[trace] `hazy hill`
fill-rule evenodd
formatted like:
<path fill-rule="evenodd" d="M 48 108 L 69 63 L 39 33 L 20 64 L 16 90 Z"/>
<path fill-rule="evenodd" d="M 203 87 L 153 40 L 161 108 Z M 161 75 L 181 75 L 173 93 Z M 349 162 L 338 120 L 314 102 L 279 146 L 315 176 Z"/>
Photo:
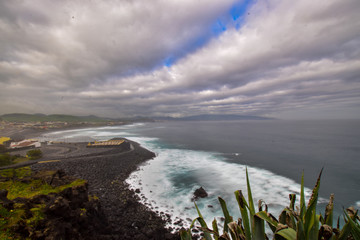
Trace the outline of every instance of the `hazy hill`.
<path fill-rule="evenodd" d="M 92 115 L 86 116 L 79 116 L 59 114 L 46 115 L 44 114 L 32 114 L 16 113 L 11 114 L 5 114 L 0 116 L 0 119 L 11 122 L 75 122 L 100 122 L 98 123 L 105 122 L 115 121 L 128 122 L 141 122 L 164 121 L 217 121 L 240 120 L 267 120 L 272 118 L 270 118 L 255 116 L 233 115 L 198 115 L 186 117 L 177 118 L 169 117 L 143 117 L 139 116 L 131 118 L 123 118 L 119 119 L 103 118 Z"/>
<path fill-rule="evenodd" d="M 13 122 L 46 122 L 50 121 L 54 122 L 58 121 L 65 122 L 106 122 L 113 121 L 113 120 L 105 118 L 101 118 L 96 116 L 91 115 L 87 116 L 75 116 L 71 115 L 55 114 L 52 115 L 36 114 L 12 113 L 14 114 L 7 114 L 0 116 L 1 119 L 6 121 Z"/>
<path fill-rule="evenodd" d="M 273 118 L 271 118 L 256 116 L 234 115 L 219 115 L 205 114 L 203 115 L 197 115 L 193 116 L 176 118 L 170 117 L 154 117 L 154 120 L 167 121 L 220 121 L 239 120 L 268 120 Z"/>

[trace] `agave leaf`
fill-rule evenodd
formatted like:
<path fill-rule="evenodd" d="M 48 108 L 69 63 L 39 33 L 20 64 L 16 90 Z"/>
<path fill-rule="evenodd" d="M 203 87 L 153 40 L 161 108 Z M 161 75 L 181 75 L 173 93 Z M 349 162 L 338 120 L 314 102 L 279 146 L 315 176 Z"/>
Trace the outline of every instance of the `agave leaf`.
<path fill-rule="evenodd" d="M 195 207 L 200 218 L 204 218 L 203 217 L 195 201 L 194 203 Z"/>
<path fill-rule="evenodd" d="M 314 200 L 307 210 L 305 214 L 305 218 L 304 229 L 306 238 L 311 239 L 310 236 L 310 232 L 312 232 L 312 229 L 315 228 L 316 216 L 316 203 Z"/>
<path fill-rule="evenodd" d="M 296 239 L 299 240 L 305 240 L 306 238 L 305 234 L 304 225 L 302 220 L 299 220 L 297 224 L 296 235 L 297 233 Z"/>
<path fill-rule="evenodd" d="M 357 210 L 352 217 L 351 215 L 350 217 L 346 212 L 345 210 L 344 212 L 346 217 L 349 224 L 350 224 L 351 228 L 351 233 L 354 239 L 356 240 L 360 240 L 360 228 L 359 224 L 356 223 L 352 218 L 356 219 L 357 214 Z"/>
<path fill-rule="evenodd" d="M 290 209 L 294 211 L 294 209 L 296 198 L 296 194 L 289 194 L 290 202 Z"/>
<path fill-rule="evenodd" d="M 190 230 L 181 229 L 179 233 L 180 233 L 180 236 L 181 240 L 192 240 L 192 236 Z"/>
<path fill-rule="evenodd" d="M 350 235 L 351 230 L 351 226 L 350 222 L 347 222 L 342 228 L 338 237 L 338 238 L 335 239 L 340 240 L 347 240 L 349 235 Z"/>
<path fill-rule="evenodd" d="M 252 218 L 255 214 L 254 202 L 253 201 L 251 189 L 250 184 L 248 173 L 247 167 L 246 170 L 246 175 L 247 185 L 248 199 L 250 214 Z"/>
<path fill-rule="evenodd" d="M 314 224 L 310 231 L 309 236 L 308 234 L 309 238 L 310 239 L 314 239 L 318 238 L 319 232 L 320 219 L 320 215 L 317 215 L 315 214 Z"/>
<path fill-rule="evenodd" d="M 325 224 L 320 227 L 318 239 L 324 240 L 328 240 L 332 237 L 333 233 L 333 230 L 331 226 Z"/>
<path fill-rule="evenodd" d="M 213 235 L 215 239 L 216 240 L 218 240 L 219 236 L 219 232 L 217 224 L 217 219 L 216 221 L 215 217 L 212 223 L 213 230 L 215 234 Z"/>
<path fill-rule="evenodd" d="M 253 239 L 260 240 L 266 239 L 265 238 L 265 233 L 264 220 L 261 218 L 255 215 L 254 216 L 254 226 L 253 235 Z"/>
<path fill-rule="evenodd" d="M 324 220 L 326 225 L 328 225 L 332 227 L 333 225 L 333 216 L 334 200 L 334 194 L 331 194 L 330 197 L 329 202 L 326 207 L 325 212 L 325 218 Z"/>
<path fill-rule="evenodd" d="M 312 192 L 311 198 L 310 199 L 308 203 L 308 209 L 309 207 L 313 201 L 316 201 L 317 202 L 319 187 L 320 189 L 320 181 L 323 169 L 324 168 L 322 168 L 319 175 L 315 186 Z"/>
<path fill-rule="evenodd" d="M 279 218 L 279 223 L 284 224 L 285 226 L 286 222 L 286 209 L 285 209 L 280 213 Z"/>
<path fill-rule="evenodd" d="M 228 233 L 224 232 L 226 233 L 222 233 L 224 234 L 220 236 L 219 239 L 220 240 L 231 240 L 230 235 L 229 237 Z"/>
<path fill-rule="evenodd" d="M 288 240 L 295 240 L 297 239 L 296 232 L 294 229 L 290 228 L 287 228 L 283 229 L 275 233 L 277 234 L 274 235 L 279 235 Z"/>
<path fill-rule="evenodd" d="M 198 217 L 196 220 L 199 222 L 203 230 L 204 229 L 208 229 L 207 225 L 203 218 L 202 217 Z M 203 231 L 204 235 L 204 238 L 207 240 L 212 240 L 212 238 L 209 232 L 205 231 Z"/>
<path fill-rule="evenodd" d="M 286 225 L 287 225 L 293 229 L 296 230 L 296 222 L 294 214 L 295 216 L 295 214 L 294 210 L 293 210 L 289 208 L 285 208 L 286 216 L 285 214 L 285 219 Z"/>
<path fill-rule="evenodd" d="M 194 219 L 191 224 L 190 227 L 191 230 L 193 228 L 195 223 L 197 220 L 198 219 Z"/>
<path fill-rule="evenodd" d="M 235 240 L 244 240 L 246 239 L 243 233 L 243 232 L 238 224 L 235 221 L 230 223 L 229 222 L 228 226 L 232 234 L 232 239 Z"/>
<path fill-rule="evenodd" d="M 320 172 L 320 173 L 315 186 L 312 192 L 312 194 L 308 204 L 308 207 L 305 214 L 305 220 L 304 224 L 305 236 L 310 239 L 316 239 L 318 235 L 319 225 L 319 220 L 316 216 L 316 207 L 318 198 L 318 194 L 320 186 L 320 181 L 323 169 Z"/>
<path fill-rule="evenodd" d="M 243 226 L 244 226 L 245 234 L 247 240 L 251 240 L 251 233 L 250 220 L 249 218 L 247 208 L 246 210 L 247 205 L 246 201 L 243 195 L 241 190 L 237 191 L 235 191 L 236 200 L 237 200 L 240 210 L 242 218 Z"/>
<path fill-rule="evenodd" d="M 300 214 L 300 219 L 303 219 L 304 216 L 306 211 L 305 199 L 304 186 L 304 171 L 302 174 L 301 182 L 301 186 L 300 203 L 300 209 L 299 216 Z"/>
<path fill-rule="evenodd" d="M 202 228 L 208 228 L 208 227 L 196 203 L 194 201 L 194 204 L 198 213 L 199 217 L 195 219 L 200 223 L 200 224 Z M 204 238 L 207 240 L 212 240 L 212 239 L 209 233 L 205 232 L 204 233 Z"/>
<path fill-rule="evenodd" d="M 224 232 L 228 232 L 228 224 L 233 221 L 233 219 L 230 215 L 227 208 L 226 203 L 221 197 L 218 197 L 218 199 L 220 203 L 225 219 L 224 228 Z"/>
<path fill-rule="evenodd" d="M 265 206 L 265 211 L 268 212 L 268 207 L 265 201 L 261 199 L 258 201 L 258 208 L 259 212 L 262 211 L 263 211 L 262 206 Z"/>
<path fill-rule="evenodd" d="M 270 214 L 265 211 L 261 211 L 261 212 L 256 213 L 256 216 L 266 221 L 273 232 L 275 232 L 278 224 L 278 222 L 275 217 L 274 217 Z"/>

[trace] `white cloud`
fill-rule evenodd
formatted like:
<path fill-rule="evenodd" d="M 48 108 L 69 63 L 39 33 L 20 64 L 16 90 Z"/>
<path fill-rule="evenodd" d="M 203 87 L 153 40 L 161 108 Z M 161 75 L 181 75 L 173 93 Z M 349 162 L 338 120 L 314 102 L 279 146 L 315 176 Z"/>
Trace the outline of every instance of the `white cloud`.
<path fill-rule="evenodd" d="M 311 107 L 321 114 L 321 109 L 333 109 L 333 113 L 342 108 L 358 109 L 360 81 L 360 3 L 356 0 L 323 0 L 315 2 L 308 0 L 293 1 L 277 0 L 259 0 L 248 10 L 242 27 L 238 30 L 232 27 L 200 48 L 192 48 L 194 42 L 209 35 L 212 22 L 226 13 L 235 1 L 167 1 L 155 0 L 150 3 L 141 3 L 123 0 L 89 3 L 78 1 L 55 2 L 51 1 L 40 1 L 7 3 L 6 12 L 0 19 L 0 30 L 6 33 L 0 37 L 1 49 L 0 68 L 0 84 L 3 88 L 0 98 L 4 104 L 9 104 L 8 98 L 10 94 L 28 96 L 30 111 L 38 112 L 35 107 L 46 101 L 44 111 L 99 114 L 111 116 L 140 115 L 188 115 L 202 113 L 231 113 L 281 116 L 290 110 L 306 111 Z M 170 67 L 160 66 L 166 57 L 185 55 Z M 34 85 L 42 85 L 38 88 L 31 88 L 38 98 L 31 97 L 27 90 Z M 16 103 L 12 103 L 12 107 L 16 110 Z M 48 8 L 57 9 L 52 13 Z"/>

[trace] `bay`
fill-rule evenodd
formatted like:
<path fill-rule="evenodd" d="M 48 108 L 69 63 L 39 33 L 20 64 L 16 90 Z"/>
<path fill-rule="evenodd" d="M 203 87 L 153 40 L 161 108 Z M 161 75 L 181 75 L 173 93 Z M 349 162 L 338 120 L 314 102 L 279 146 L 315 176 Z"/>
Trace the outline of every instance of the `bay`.
<path fill-rule="evenodd" d="M 217 199 L 219 195 L 228 202 L 232 215 L 240 217 L 233 192 L 239 189 L 246 191 L 245 168 L 248 167 L 253 194 L 256 200 L 262 199 L 269 204 L 270 212 L 279 213 L 288 203 L 288 194 L 300 192 L 299 184 L 303 171 L 305 176 L 305 185 L 309 196 L 321 169 L 324 168 L 320 190 L 320 210 L 324 211 L 326 200 L 331 193 L 335 193 L 335 206 L 336 216 L 342 213 L 342 207 L 355 206 L 360 207 L 360 163 L 360 122 L 355 120 L 297 121 L 273 120 L 259 121 L 198 121 L 160 122 L 98 128 L 61 131 L 45 135 L 46 139 L 70 141 L 104 140 L 116 137 L 125 137 L 138 142 L 146 148 L 156 153 L 157 157 L 142 166 L 127 179 L 132 189 L 141 189 L 139 195 L 143 203 L 155 211 L 166 213 L 172 216 L 173 223 L 182 218 L 185 226 L 189 225 L 189 220 L 197 216 L 191 199 L 194 191 L 202 185 L 210 196 L 197 202 L 207 221 L 222 215 Z"/>

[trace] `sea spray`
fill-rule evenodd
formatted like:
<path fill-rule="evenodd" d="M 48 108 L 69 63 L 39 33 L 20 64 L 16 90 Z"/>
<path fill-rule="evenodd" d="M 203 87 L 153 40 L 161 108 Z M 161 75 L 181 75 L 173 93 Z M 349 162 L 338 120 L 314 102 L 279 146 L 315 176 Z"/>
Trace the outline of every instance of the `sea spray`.
<path fill-rule="evenodd" d="M 192 219 L 196 218 L 197 214 L 192 201 L 194 191 L 201 186 L 206 189 L 209 195 L 207 198 L 199 199 L 197 204 L 206 220 L 210 222 L 215 217 L 222 216 L 221 208 L 217 201 L 217 196 L 222 196 L 227 202 L 230 210 L 234 216 L 239 217 L 240 216 L 233 192 L 238 189 L 243 190 L 246 194 L 245 166 L 238 164 L 226 162 L 220 154 L 208 152 L 188 150 L 164 147 L 155 139 L 148 139 L 144 142 L 145 138 L 133 138 L 137 141 L 150 150 L 156 152 L 156 158 L 141 166 L 138 171 L 132 173 L 126 181 L 134 191 L 138 192 L 141 202 L 160 215 L 164 217 L 171 217 L 168 226 L 178 230 L 181 227 L 189 227 Z M 288 202 L 288 194 L 292 193 L 299 194 L 300 185 L 289 179 L 258 168 L 248 167 L 249 174 L 251 178 L 251 183 L 255 200 L 264 199 L 268 204 L 271 211 L 275 214 L 279 214 L 280 212 Z M 312 190 L 306 189 L 307 196 L 310 196 Z"/>
<path fill-rule="evenodd" d="M 213 152 L 188 149 L 182 145 L 162 142 L 162 138 L 150 137 L 143 137 L 141 130 L 146 124 L 137 124 L 112 127 L 93 128 L 63 131 L 47 134 L 45 138 L 69 141 L 81 141 L 86 138 L 98 140 L 106 140 L 116 137 L 125 137 L 140 144 L 145 148 L 156 153 L 156 157 L 139 167 L 138 171 L 133 172 L 126 181 L 130 186 L 139 195 L 141 202 L 163 217 L 170 218 L 169 224 L 174 230 L 183 227 L 188 227 L 197 214 L 192 201 L 193 193 L 197 188 L 202 187 L 208 192 L 209 196 L 203 199 L 199 199 L 197 203 L 203 215 L 209 223 L 215 217 L 223 216 L 217 200 L 218 195 L 227 201 L 230 213 L 236 217 L 241 217 L 233 192 L 241 189 L 246 195 L 245 164 L 228 161 L 231 156 L 242 157 L 242 152 L 234 152 L 230 154 L 219 152 Z M 298 193 L 301 185 L 288 178 L 277 175 L 267 170 L 248 166 L 254 200 L 264 199 L 269 206 L 269 211 L 276 215 L 288 204 L 288 193 Z M 310 189 L 306 189 L 307 196 L 311 193 Z"/>

